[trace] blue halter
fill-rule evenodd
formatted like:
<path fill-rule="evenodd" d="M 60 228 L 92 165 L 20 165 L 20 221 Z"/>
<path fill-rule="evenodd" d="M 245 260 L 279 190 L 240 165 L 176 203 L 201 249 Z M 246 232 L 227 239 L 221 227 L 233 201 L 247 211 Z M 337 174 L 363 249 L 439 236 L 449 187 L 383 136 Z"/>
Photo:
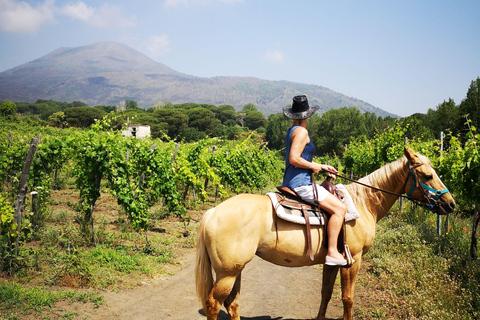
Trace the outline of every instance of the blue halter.
<path fill-rule="evenodd" d="M 429 204 L 424 206 L 430 209 L 434 209 L 433 208 L 439 198 L 444 194 L 450 192 L 448 191 L 450 190 L 446 189 L 440 191 L 430 187 L 427 185 L 418 181 L 417 180 L 416 176 L 413 171 L 414 169 L 412 168 L 407 159 L 407 165 L 409 166 L 410 172 L 413 182 L 412 186 L 407 195 L 410 199 L 414 191 L 415 187 L 419 187 Z M 431 194 L 427 195 L 427 192 L 424 190 L 428 190 Z M 430 196 L 435 193 L 435 196 Z M 417 183 L 420 182 L 420 184 Z"/>

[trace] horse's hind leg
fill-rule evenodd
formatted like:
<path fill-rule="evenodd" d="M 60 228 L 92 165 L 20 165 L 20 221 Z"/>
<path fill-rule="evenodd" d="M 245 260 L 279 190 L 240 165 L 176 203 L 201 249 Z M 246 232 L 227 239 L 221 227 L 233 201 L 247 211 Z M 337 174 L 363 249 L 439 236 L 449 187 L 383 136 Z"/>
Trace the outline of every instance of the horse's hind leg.
<path fill-rule="evenodd" d="M 222 305 L 227 298 L 230 294 L 235 284 L 237 276 L 235 275 L 217 275 L 217 280 L 207 300 L 207 320 L 217 320 L 218 313 L 219 313 Z"/>
<path fill-rule="evenodd" d="M 338 266 L 332 266 L 324 265 L 323 270 L 322 286 L 321 295 L 322 295 L 321 299 L 321 303 L 318 315 L 316 320 L 322 320 L 326 319 L 326 313 L 328 304 L 331 298 L 339 268 Z"/>
<path fill-rule="evenodd" d="M 225 301 L 224 304 L 226 308 L 231 320 L 240 320 L 239 309 L 239 301 L 241 282 L 241 272 L 237 277 L 234 285 L 231 292 Z"/>

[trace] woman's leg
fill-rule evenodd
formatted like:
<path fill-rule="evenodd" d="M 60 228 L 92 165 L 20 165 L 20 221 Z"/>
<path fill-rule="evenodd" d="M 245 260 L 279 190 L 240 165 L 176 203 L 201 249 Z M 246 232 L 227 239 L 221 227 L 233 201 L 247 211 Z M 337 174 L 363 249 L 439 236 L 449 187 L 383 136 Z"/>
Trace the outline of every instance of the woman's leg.
<path fill-rule="evenodd" d="M 339 199 L 330 193 L 323 187 L 317 184 L 317 194 L 320 208 L 328 212 L 331 216 L 327 223 L 328 242 L 327 257 L 329 257 L 341 261 L 346 261 L 342 254 L 339 253 L 337 247 L 338 237 L 341 230 L 347 209 L 346 205 L 342 203 Z M 293 189 L 303 200 L 311 203 L 315 203 L 314 199 L 313 188 L 312 186 L 304 186 Z"/>
<path fill-rule="evenodd" d="M 345 204 L 342 203 L 339 199 L 332 195 L 333 194 L 328 193 L 324 200 L 321 201 L 319 206 L 326 211 L 331 214 L 330 218 L 327 225 L 328 241 L 328 249 L 327 256 L 339 260 L 345 260 L 342 254 L 339 253 L 337 247 L 338 237 L 341 230 L 347 209 Z"/>

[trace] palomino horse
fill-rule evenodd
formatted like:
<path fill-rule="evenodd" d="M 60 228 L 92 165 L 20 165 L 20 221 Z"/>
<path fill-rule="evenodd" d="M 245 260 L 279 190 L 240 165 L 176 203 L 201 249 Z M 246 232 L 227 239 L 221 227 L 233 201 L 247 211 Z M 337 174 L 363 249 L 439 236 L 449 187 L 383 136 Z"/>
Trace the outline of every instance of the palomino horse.
<path fill-rule="evenodd" d="M 269 196 L 246 194 L 242 194 L 233 197 L 204 213 L 198 232 L 196 272 L 196 287 L 208 320 L 215 320 L 223 303 L 231 320 L 240 320 L 238 299 L 240 291 L 241 273 L 246 264 L 256 255 L 267 261 L 281 266 L 294 267 L 325 263 L 326 250 L 323 244 L 323 231 L 321 227 L 313 226 L 311 232 L 314 262 L 307 256 L 306 233 L 305 227 L 278 219 L 274 213 Z M 399 194 L 408 193 L 409 197 L 430 206 L 438 215 L 453 212 L 455 201 L 435 172 L 427 158 L 414 152 L 409 148 L 404 151 L 406 157 L 389 164 L 359 180 L 363 184 L 351 184 L 346 186 L 360 214 L 360 218 L 347 223 L 346 229 L 348 245 L 355 262 L 351 268 L 341 268 L 341 277 L 342 297 L 344 308 L 344 319 L 352 319 L 352 310 L 355 282 L 363 256 L 372 244 L 375 236 L 375 224 L 385 216 L 398 198 Z M 324 266 L 323 272 L 322 299 L 317 319 L 324 319 L 339 267 Z M 212 268 L 217 280 L 213 280 Z M 369 188 L 366 184 L 378 189 Z"/>

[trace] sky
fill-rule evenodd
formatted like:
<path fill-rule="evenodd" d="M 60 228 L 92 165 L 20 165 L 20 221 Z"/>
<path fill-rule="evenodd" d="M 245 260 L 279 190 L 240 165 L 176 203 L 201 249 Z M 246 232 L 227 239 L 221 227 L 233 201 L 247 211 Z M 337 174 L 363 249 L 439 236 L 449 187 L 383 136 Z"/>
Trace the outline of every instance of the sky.
<path fill-rule="evenodd" d="M 88 0 L 79 1 L 59 0 L 0 0 L 0 72 L 39 58 L 61 47 L 76 47 L 103 41 L 112 41 L 128 45 L 156 61 L 164 64 L 177 71 L 199 77 L 231 76 L 254 77 L 267 80 L 281 80 L 318 85 L 371 104 L 376 107 L 403 117 L 416 113 L 425 113 L 451 98 L 458 105 L 464 99 L 472 81 L 480 76 L 480 1 L 406 0 L 399 1 L 377 0 L 356 1 L 288 0 Z"/>

